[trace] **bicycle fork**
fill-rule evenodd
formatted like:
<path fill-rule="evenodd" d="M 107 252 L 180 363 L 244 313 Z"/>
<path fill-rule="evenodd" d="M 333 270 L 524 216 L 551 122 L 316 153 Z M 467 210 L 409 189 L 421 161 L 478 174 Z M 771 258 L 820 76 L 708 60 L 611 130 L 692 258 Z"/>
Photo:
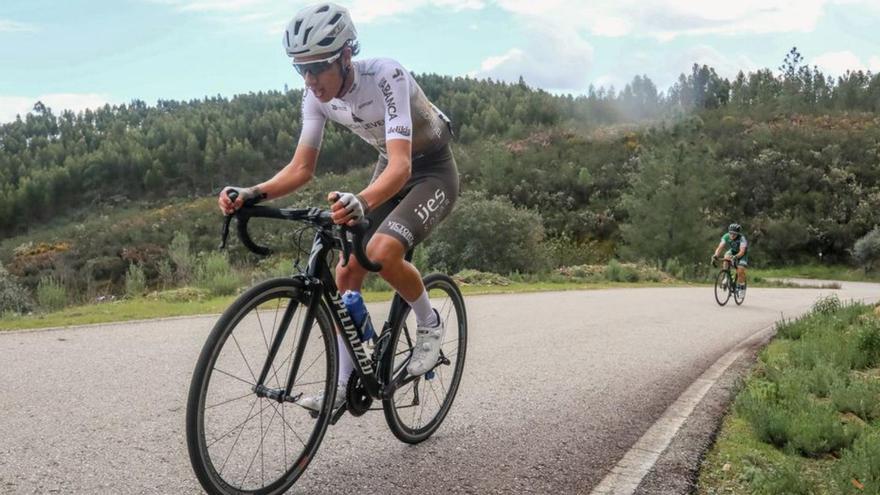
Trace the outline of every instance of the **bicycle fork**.
<path fill-rule="evenodd" d="M 299 370 L 308 340 L 315 318 L 315 313 L 320 302 L 320 292 L 313 284 L 306 282 L 306 289 L 312 286 L 309 292 L 309 303 L 302 327 L 299 344 L 296 349 L 293 361 L 287 379 L 285 389 L 275 389 L 266 387 L 264 383 L 289 328 L 292 318 L 300 303 L 294 300 L 289 303 L 282 318 L 278 331 L 273 340 L 266 359 L 256 384 L 253 389 L 257 396 L 271 399 L 281 402 L 296 402 L 302 394 L 291 395 L 295 380 Z"/>

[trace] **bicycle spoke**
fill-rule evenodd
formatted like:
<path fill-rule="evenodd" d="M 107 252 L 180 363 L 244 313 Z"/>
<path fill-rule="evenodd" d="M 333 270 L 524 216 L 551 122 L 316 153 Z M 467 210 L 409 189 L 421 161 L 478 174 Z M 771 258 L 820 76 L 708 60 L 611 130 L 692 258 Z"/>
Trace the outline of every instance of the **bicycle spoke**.
<path fill-rule="evenodd" d="M 305 447 L 306 443 L 302 439 L 296 432 L 286 419 L 285 420 L 283 414 L 284 408 L 285 407 L 281 406 L 281 414 L 282 420 L 291 432 L 296 436 L 298 441 Z M 278 405 L 277 407 L 275 404 L 271 404 L 273 408 L 277 409 Z"/>
<path fill-rule="evenodd" d="M 256 458 L 258 452 L 261 452 L 262 450 L 263 441 L 265 438 L 266 433 L 268 433 L 268 428 L 264 433 L 261 426 L 261 432 L 260 445 L 259 450 L 255 452 L 241 482 L 240 487 L 241 488 L 243 487 L 252 466 Z M 270 419 L 269 426 L 271 426 L 272 421 L 276 415 L 274 412 L 273 415 Z"/>
<path fill-rule="evenodd" d="M 249 385 L 253 388 L 256 384 L 253 382 L 248 382 L 248 381 L 218 368 L 214 367 L 213 370 L 219 372 L 232 378 L 240 381 Z"/>
<path fill-rule="evenodd" d="M 256 377 L 251 368 L 247 359 L 244 355 L 243 351 L 240 346 L 237 339 L 233 332 L 230 336 L 232 337 L 235 344 L 246 365 L 248 369 L 251 374 L 255 383 L 257 381 Z"/>
<path fill-rule="evenodd" d="M 206 448 L 209 448 L 216 443 L 229 435 L 241 427 L 255 417 L 256 417 L 256 414 L 252 415 L 250 414 L 256 404 L 261 398 L 255 398 L 250 409 L 247 414 L 247 418 L 242 422 L 218 437 L 212 442 L 206 445 Z"/>
<path fill-rule="evenodd" d="M 305 370 L 301 373 L 300 374 L 301 377 L 305 375 L 318 360 L 324 355 L 323 351 L 322 353 L 317 356 Z M 298 385 L 295 383 L 294 381 L 294 385 Z"/>
<path fill-rule="evenodd" d="M 231 399 L 226 400 L 219 403 L 208 406 L 207 406 L 203 409 L 207 410 L 216 407 L 245 398 L 254 395 L 254 394 L 255 393 L 251 392 L 250 393 Z"/>

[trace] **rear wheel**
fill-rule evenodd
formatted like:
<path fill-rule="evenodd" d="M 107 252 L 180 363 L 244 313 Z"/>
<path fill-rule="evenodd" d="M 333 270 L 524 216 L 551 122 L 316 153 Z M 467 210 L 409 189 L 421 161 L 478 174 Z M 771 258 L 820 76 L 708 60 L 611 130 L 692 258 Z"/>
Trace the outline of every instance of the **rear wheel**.
<path fill-rule="evenodd" d="M 744 302 L 746 294 L 746 287 L 744 283 L 742 291 L 736 290 L 734 292 L 734 299 L 737 305 L 741 305 Z"/>
<path fill-rule="evenodd" d="M 721 306 L 726 305 L 729 300 L 731 294 L 730 281 L 730 277 L 727 271 L 721 270 L 718 274 L 715 282 L 714 291 L 716 302 Z"/>
<path fill-rule="evenodd" d="M 309 298 L 299 278 L 270 280 L 251 289 L 238 298 L 219 319 L 204 345 L 192 377 L 186 415 L 187 444 L 193 469 L 205 490 L 213 494 L 279 494 L 285 492 L 302 474 L 316 453 L 329 423 L 337 376 L 336 343 L 329 313 L 324 305 L 319 305 L 311 325 L 306 322 Z M 297 352 L 302 352 L 290 395 L 312 395 L 323 392 L 328 399 L 316 419 L 295 403 L 257 396 L 254 389 L 271 347 L 286 319 L 289 323 L 263 385 L 277 391 L 285 388 Z"/>
<path fill-rule="evenodd" d="M 445 327 L 445 336 L 441 345 L 440 365 L 420 377 L 409 376 L 406 370 L 416 338 L 416 319 L 407 305 L 401 324 L 392 330 L 388 351 L 383 360 L 383 383 L 390 383 L 396 380 L 403 383 L 389 398 L 383 400 L 384 413 L 390 429 L 401 441 L 414 444 L 425 440 L 437 430 L 447 414 L 455 398 L 463 371 L 467 342 L 467 319 L 463 298 L 456 284 L 450 277 L 440 274 L 431 274 L 423 280 L 432 303 Z"/>

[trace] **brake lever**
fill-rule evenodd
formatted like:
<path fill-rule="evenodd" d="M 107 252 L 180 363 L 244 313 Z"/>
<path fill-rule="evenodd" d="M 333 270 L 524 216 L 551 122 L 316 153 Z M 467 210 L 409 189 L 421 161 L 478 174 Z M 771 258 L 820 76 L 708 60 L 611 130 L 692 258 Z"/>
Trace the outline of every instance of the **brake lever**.
<path fill-rule="evenodd" d="M 230 223 L 235 213 L 225 215 L 221 233 L 221 242 L 218 248 L 221 250 L 226 249 L 229 232 Z M 237 190 L 229 190 L 226 194 L 229 199 L 234 203 L 237 198 L 239 194 Z"/>
<path fill-rule="evenodd" d="M 339 226 L 334 227 L 340 235 L 341 245 L 341 249 L 343 257 L 342 262 L 342 266 L 345 267 L 348 265 L 352 252 L 351 244 L 348 238 L 348 234 L 345 229 L 344 229 Z"/>
<path fill-rule="evenodd" d="M 233 215 L 226 215 L 223 224 L 221 234 L 221 242 L 218 248 L 220 250 L 226 249 L 227 245 L 227 241 L 229 233 L 230 224 L 233 217 Z"/>

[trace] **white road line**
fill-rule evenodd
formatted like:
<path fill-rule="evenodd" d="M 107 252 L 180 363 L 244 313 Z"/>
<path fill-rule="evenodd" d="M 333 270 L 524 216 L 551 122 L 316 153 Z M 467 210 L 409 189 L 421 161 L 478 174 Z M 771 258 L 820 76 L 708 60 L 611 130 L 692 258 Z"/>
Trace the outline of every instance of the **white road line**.
<path fill-rule="evenodd" d="M 644 477 L 654 465 L 660 455 L 668 446 L 682 425 L 711 387 L 726 370 L 734 362 L 748 349 L 760 342 L 768 339 L 774 334 L 776 323 L 758 331 L 737 344 L 734 348 L 722 356 L 684 391 L 674 403 L 668 407 L 661 418 L 652 425 L 599 484 L 592 490 L 591 495 L 632 495 Z"/>

